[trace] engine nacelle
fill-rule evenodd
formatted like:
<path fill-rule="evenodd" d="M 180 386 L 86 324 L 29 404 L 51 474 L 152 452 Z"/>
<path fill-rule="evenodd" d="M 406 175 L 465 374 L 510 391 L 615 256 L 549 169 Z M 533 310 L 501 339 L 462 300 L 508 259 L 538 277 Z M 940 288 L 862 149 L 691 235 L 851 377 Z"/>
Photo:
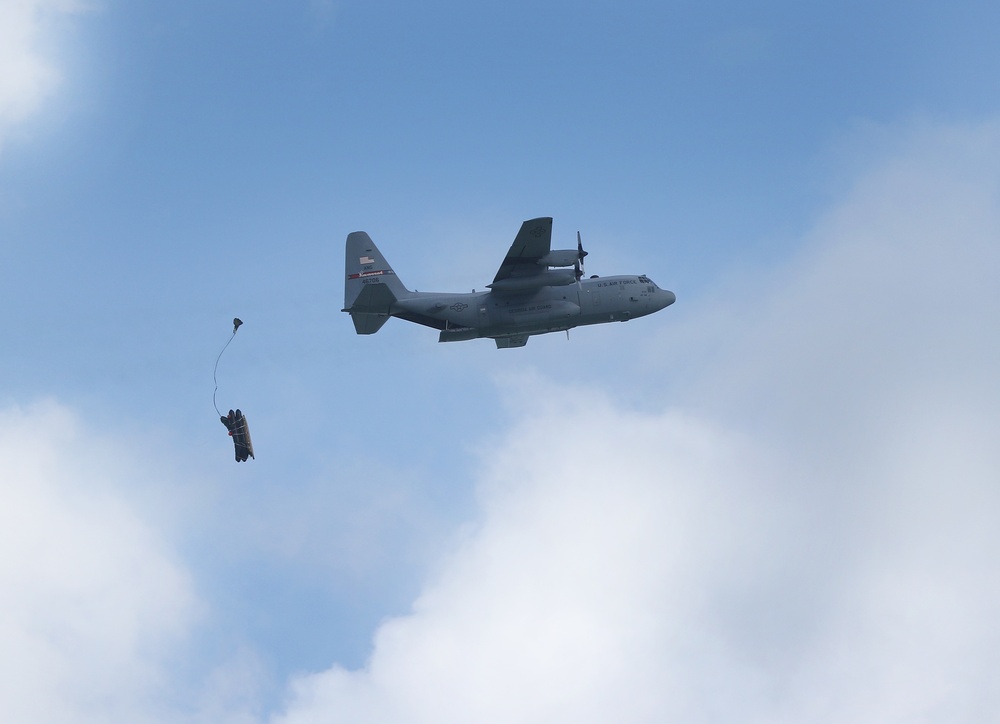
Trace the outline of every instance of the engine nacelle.
<path fill-rule="evenodd" d="M 558 267 L 565 267 L 572 266 L 578 262 L 579 258 L 579 250 L 567 249 L 569 250 L 553 250 L 538 260 L 537 264 Z"/>
<path fill-rule="evenodd" d="M 511 292 L 535 290 L 547 286 L 562 286 L 575 283 L 577 279 L 575 272 L 570 270 L 561 270 L 557 271 L 547 271 L 528 276 L 515 276 L 507 277 L 491 284 L 486 287 L 499 292 L 502 291 Z"/>

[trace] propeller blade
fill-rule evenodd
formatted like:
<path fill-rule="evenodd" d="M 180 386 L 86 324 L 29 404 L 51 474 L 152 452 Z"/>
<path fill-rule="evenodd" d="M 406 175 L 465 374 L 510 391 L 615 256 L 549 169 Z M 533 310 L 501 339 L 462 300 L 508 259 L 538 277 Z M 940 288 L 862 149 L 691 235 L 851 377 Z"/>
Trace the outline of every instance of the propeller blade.
<path fill-rule="evenodd" d="M 581 235 L 579 231 L 577 232 L 578 242 L 578 255 L 577 276 L 578 280 L 584 273 L 583 266 L 584 257 L 588 255 L 588 252 L 583 249 Z"/>

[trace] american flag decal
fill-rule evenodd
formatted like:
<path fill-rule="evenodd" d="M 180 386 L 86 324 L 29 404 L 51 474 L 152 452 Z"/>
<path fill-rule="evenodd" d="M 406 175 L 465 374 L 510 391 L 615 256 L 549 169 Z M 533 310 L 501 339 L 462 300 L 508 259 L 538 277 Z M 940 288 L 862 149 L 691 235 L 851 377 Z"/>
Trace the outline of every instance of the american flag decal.
<path fill-rule="evenodd" d="M 375 260 L 368 256 L 363 256 L 359 258 L 359 263 L 363 265 L 373 264 Z"/>

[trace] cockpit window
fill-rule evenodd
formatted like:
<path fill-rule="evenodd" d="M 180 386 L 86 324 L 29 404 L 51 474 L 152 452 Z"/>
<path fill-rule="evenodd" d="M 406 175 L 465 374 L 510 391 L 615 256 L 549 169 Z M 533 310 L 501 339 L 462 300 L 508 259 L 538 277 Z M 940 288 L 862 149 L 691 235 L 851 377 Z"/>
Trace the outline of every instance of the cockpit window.
<path fill-rule="evenodd" d="M 641 283 L 645 283 L 647 284 L 652 283 L 650 279 L 646 276 L 642 275 L 638 277 L 638 281 Z"/>

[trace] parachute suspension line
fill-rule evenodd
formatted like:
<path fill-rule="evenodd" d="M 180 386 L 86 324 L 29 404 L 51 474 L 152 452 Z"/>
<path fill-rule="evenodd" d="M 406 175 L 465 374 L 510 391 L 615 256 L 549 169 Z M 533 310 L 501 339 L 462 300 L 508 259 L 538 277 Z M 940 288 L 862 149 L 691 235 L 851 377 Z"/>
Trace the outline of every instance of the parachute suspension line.
<path fill-rule="evenodd" d="M 216 397 L 218 388 L 217 375 L 217 370 L 221 357 L 235 336 L 238 329 L 243 323 L 237 318 L 234 321 L 234 328 L 232 334 L 220 352 L 215 362 L 213 373 L 213 380 L 215 384 L 215 387 L 213 391 L 213 405 L 217 413 L 222 418 L 221 412 L 217 406 Z"/>
<path fill-rule="evenodd" d="M 216 400 L 216 396 L 218 388 L 217 375 L 217 369 L 222 355 L 229 344 L 235 336 L 235 330 L 220 352 L 215 362 L 215 366 L 213 372 L 213 379 L 215 386 L 213 393 L 213 404 L 217 413 L 221 416 Z"/>

